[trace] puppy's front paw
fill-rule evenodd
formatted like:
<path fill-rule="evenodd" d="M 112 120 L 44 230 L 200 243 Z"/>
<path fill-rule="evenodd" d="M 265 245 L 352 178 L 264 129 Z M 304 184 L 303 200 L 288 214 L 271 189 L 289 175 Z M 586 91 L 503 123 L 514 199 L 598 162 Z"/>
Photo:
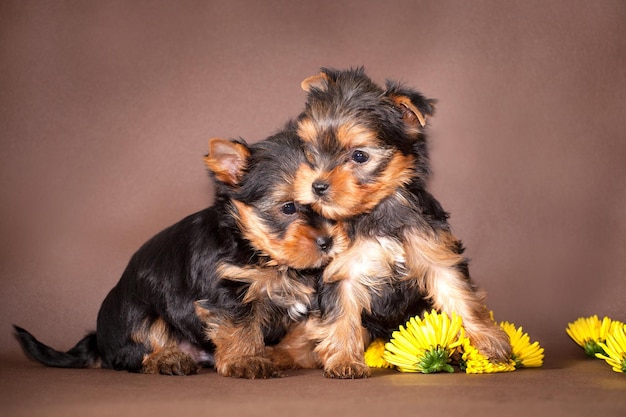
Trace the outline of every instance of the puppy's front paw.
<path fill-rule="evenodd" d="M 480 352 L 482 354 L 494 362 L 507 362 L 511 357 L 511 345 L 509 336 L 506 333 L 500 326 L 494 324 L 494 325 L 478 334 L 474 334 L 469 337 L 472 343 Z"/>
<path fill-rule="evenodd" d="M 364 363 L 347 362 L 345 363 L 339 363 L 324 367 L 324 376 L 328 378 L 349 379 L 357 379 L 368 378 L 371 374 L 370 368 Z"/>
<path fill-rule="evenodd" d="M 265 379 L 269 378 L 282 377 L 283 375 L 280 371 L 269 359 L 263 357 L 250 356 L 239 358 L 238 360 L 231 363 L 216 365 L 217 372 L 223 376 L 228 376 L 237 378 L 256 379 Z"/>

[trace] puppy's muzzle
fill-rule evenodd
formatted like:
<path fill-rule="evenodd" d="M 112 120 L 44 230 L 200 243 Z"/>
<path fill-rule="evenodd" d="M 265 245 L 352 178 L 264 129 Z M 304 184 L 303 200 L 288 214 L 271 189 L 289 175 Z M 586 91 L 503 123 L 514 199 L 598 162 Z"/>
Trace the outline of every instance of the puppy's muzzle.
<path fill-rule="evenodd" d="M 333 241 L 332 237 L 328 236 L 321 236 L 316 239 L 316 243 L 321 251 L 325 253 L 327 253 L 331 250 L 333 245 Z"/>
<path fill-rule="evenodd" d="M 324 181 L 320 180 L 316 180 L 316 181 L 312 183 L 312 185 L 313 193 L 318 196 L 322 196 L 327 193 L 327 192 L 329 188 L 330 184 Z"/>

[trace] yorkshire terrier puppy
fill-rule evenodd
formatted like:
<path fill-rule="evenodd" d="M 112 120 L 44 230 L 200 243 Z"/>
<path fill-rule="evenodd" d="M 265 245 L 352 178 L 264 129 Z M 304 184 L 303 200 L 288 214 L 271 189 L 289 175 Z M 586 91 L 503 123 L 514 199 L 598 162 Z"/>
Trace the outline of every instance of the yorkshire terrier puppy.
<path fill-rule="evenodd" d="M 306 158 L 295 178 L 296 201 L 310 206 L 324 217 L 343 222 L 350 238 L 349 248 L 334 258 L 324 271 L 320 290 L 320 316 L 297 325 L 274 352 L 278 366 L 310 366 L 315 363 L 322 366 L 326 376 L 340 378 L 362 378 L 371 374 L 363 359 L 364 348 L 371 337 L 389 338 L 393 329 L 426 308 L 435 308 L 448 314 L 455 312 L 462 317 L 467 334 L 478 349 L 494 361 L 505 361 L 510 355 L 510 339 L 491 319 L 480 292 L 470 278 L 468 264 L 461 241 L 451 233 L 447 214 L 439 203 L 426 189 L 429 167 L 426 136 L 424 130 L 427 120 L 433 115 L 435 101 L 389 80 L 383 89 L 376 84 L 360 69 L 341 71 L 327 69 L 303 81 L 302 86 L 308 93 L 306 107 L 293 126 L 303 143 Z M 313 349 L 313 356 L 305 354 L 307 349 Z"/>
<path fill-rule="evenodd" d="M 204 365 L 214 365 L 219 375 L 249 378 L 279 377 L 280 372 L 265 355 L 265 345 L 277 342 L 293 322 L 304 319 L 311 308 L 316 309 L 315 290 L 320 268 L 345 246 L 346 236 L 336 224 L 324 219 L 309 208 L 294 201 L 294 183 L 296 171 L 303 160 L 299 139 L 291 132 L 280 132 L 272 137 L 249 146 L 241 140 L 210 139 L 208 153 L 204 160 L 217 185 L 216 199 L 213 206 L 185 218 L 147 241 L 133 256 L 119 281 L 102 303 L 98 316 L 96 331 L 89 334 L 67 352 L 59 352 L 41 343 L 25 330 L 15 326 L 16 334 L 27 355 L 47 366 L 77 368 L 100 367 L 134 372 L 182 375 L 194 374 Z"/>

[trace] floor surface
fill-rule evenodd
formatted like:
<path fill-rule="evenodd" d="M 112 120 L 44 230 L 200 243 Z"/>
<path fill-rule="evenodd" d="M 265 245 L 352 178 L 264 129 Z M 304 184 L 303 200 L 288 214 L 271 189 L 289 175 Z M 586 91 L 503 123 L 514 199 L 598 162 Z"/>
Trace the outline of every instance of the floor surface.
<path fill-rule="evenodd" d="M 432 415 L 441 416 L 615 416 L 626 415 L 626 376 L 612 371 L 603 361 L 581 358 L 568 358 L 541 368 L 518 370 L 512 373 L 484 375 L 448 374 L 405 374 L 389 370 L 376 370 L 371 378 L 364 380 L 332 380 L 324 378 L 318 370 L 291 371 L 285 378 L 266 380 L 244 380 L 220 377 L 210 369 L 202 370 L 197 376 L 177 377 L 132 374 L 107 370 L 73 370 L 46 368 L 20 357 L 0 359 L 0 416 L 60 416 L 169 416 L 173 415 L 250 416 L 402 416 Z"/>

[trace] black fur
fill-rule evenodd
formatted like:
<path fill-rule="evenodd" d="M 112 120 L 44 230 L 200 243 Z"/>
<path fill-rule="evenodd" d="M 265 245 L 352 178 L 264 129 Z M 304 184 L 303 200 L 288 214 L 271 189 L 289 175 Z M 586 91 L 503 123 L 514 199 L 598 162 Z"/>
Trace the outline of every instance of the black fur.
<path fill-rule="evenodd" d="M 92 366 L 97 363 L 99 356 L 95 331 L 91 332 L 82 339 L 71 349 L 67 352 L 58 352 L 41 343 L 28 332 L 19 326 L 14 326 L 15 334 L 27 355 L 32 359 L 53 367 L 68 368 L 84 368 Z"/>

